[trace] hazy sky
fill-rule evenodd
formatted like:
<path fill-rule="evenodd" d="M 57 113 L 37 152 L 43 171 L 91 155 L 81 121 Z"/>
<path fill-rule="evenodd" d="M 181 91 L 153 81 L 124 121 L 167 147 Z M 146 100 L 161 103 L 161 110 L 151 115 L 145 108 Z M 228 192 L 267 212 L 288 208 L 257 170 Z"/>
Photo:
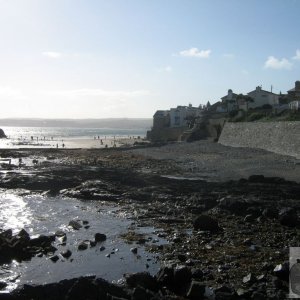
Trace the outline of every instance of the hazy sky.
<path fill-rule="evenodd" d="M 91 118 L 120 117 L 151 117 L 157 109 L 166 109 L 180 105 L 213 103 L 226 94 L 229 88 L 238 93 L 250 92 L 258 85 L 269 91 L 272 84 L 274 92 L 284 92 L 294 87 L 294 82 L 300 79 L 300 1 L 290 0 L 122 0 L 0 0 L 0 117 Z"/>

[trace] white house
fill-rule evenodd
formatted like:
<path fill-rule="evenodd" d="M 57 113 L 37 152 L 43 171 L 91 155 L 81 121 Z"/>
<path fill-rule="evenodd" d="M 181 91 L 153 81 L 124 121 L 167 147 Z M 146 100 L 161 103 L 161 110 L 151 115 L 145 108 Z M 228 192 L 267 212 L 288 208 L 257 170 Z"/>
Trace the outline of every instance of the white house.
<path fill-rule="evenodd" d="M 248 97 L 249 95 L 253 100 L 253 102 L 248 102 L 248 108 L 253 108 L 260 107 L 267 104 L 271 105 L 272 107 L 279 104 L 279 95 L 273 93 L 268 91 L 263 90 L 259 85 L 256 89 L 248 93 Z"/>
<path fill-rule="evenodd" d="M 300 110 L 300 101 L 296 100 L 289 103 L 289 108 L 292 110 L 296 111 Z"/>
<path fill-rule="evenodd" d="M 189 106 L 177 106 L 177 108 L 171 108 L 170 111 L 170 127 L 184 127 L 188 125 L 188 119 L 190 118 L 199 116 L 201 108 L 192 107 L 191 103 Z"/>
<path fill-rule="evenodd" d="M 237 102 L 237 94 L 233 93 L 232 89 L 229 89 L 227 95 L 221 98 L 222 102 L 222 108 L 219 108 L 218 106 L 217 110 L 218 112 L 218 107 L 219 109 L 220 110 L 224 110 L 228 112 L 238 109 Z M 219 111 L 222 112 L 224 111 Z"/>

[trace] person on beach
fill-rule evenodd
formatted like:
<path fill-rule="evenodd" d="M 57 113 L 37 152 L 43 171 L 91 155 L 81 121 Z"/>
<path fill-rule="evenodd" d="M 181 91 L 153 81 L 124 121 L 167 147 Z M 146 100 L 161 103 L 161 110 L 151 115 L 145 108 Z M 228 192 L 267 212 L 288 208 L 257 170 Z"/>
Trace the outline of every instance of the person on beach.
<path fill-rule="evenodd" d="M 56 148 L 58 148 L 58 144 L 56 144 Z"/>

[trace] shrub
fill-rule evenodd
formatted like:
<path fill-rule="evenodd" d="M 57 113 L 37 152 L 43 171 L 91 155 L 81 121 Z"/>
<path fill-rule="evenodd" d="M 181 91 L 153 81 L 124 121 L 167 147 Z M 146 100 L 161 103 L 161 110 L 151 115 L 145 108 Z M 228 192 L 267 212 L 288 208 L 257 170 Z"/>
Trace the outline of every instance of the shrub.
<path fill-rule="evenodd" d="M 265 114 L 264 113 L 256 112 L 248 116 L 248 121 L 255 121 L 263 118 L 264 116 L 265 118 Z"/>

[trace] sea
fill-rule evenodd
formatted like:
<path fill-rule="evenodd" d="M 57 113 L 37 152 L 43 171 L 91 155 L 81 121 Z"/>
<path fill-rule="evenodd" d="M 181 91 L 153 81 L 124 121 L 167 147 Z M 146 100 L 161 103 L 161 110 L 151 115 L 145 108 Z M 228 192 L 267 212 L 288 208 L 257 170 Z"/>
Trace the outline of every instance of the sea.
<path fill-rule="evenodd" d="M 123 274 L 146 271 L 154 275 L 160 267 L 157 254 L 148 252 L 144 245 L 126 243 L 121 236 L 129 231 L 133 231 L 146 236 L 150 244 L 159 245 L 169 243 L 159 236 L 160 229 L 146 226 L 141 227 L 136 224 L 134 214 L 120 208 L 118 204 L 95 201 L 83 201 L 58 195 L 52 196 L 42 193 L 31 192 L 17 187 L 14 189 L 0 189 L 0 232 L 11 228 L 15 234 L 24 228 L 32 237 L 53 234 L 58 230 L 63 230 L 67 235 L 66 245 L 57 240 L 54 243 L 59 260 L 55 262 L 50 259 L 50 255 L 37 256 L 28 261 L 9 261 L 0 263 L 0 282 L 4 282 L 8 285 L 0 291 L 0 295 L 10 291 L 25 284 L 42 284 L 55 282 L 65 279 L 89 275 L 95 275 L 112 282 L 123 282 Z M 122 128 L 93 128 L 39 127 L 1 127 L 9 138 L 0 140 L 0 148 L 10 148 L 57 147 L 61 148 L 64 143 L 64 148 L 89 147 L 110 147 L 122 145 L 127 141 L 133 142 L 144 138 L 147 128 L 126 129 Z M 78 246 L 82 241 L 93 240 L 96 232 L 107 234 L 107 240 L 84 251 L 79 251 Z M 0 164 L 0 178 L 5 177 L 10 172 L 14 172 L 16 176 L 28 172 L 25 165 L 13 170 L 2 169 Z M 70 220 L 85 221 L 89 225 L 79 230 L 74 230 L 68 226 Z M 68 249 L 73 253 L 69 259 L 64 259 L 59 253 Z M 134 254 L 131 250 L 132 246 L 138 248 L 138 253 Z"/>
<path fill-rule="evenodd" d="M 15 127 L 1 126 L 8 138 L 0 140 L 0 148 L 30 148 L 34 147 L 49 148 L 92 148 L 117 147 L 128 144 L 132 144 L 135 140 L 145 138 L 148 128 L 134 128 L 130 129 L 124 128 L 85 128 L 63 127 Z"/>

